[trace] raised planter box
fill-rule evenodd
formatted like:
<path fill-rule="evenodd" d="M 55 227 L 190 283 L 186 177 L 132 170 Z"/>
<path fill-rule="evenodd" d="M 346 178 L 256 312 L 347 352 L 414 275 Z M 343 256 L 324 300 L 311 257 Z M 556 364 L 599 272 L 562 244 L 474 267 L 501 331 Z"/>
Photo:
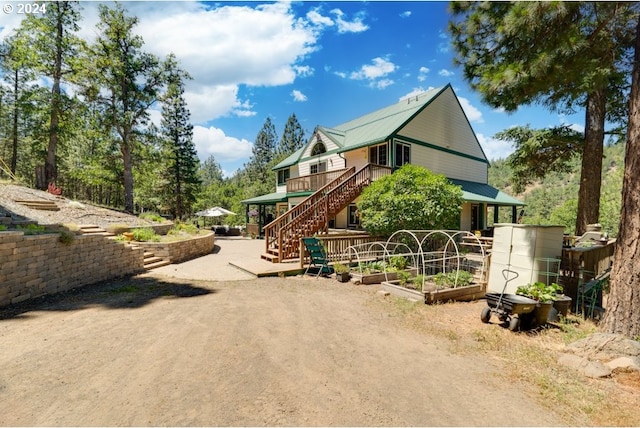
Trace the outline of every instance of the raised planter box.
<path fill-rule="evenodd" d="M 386 277 L 384 272 L 364 274 L 356 271 L 357 272 L 351 272 L 351 281 L 357 284 L 362 284 L 366 285 L 371 284 L 379 284 L 385 281 L 393 281 L 397 280 L 397 272 L 390 272 L 386 273 Z M 414 277 L 417 273 L 417 268 L 412 268 L 404 270 Z"/>
<path fill-rule="evenodd" d="M 424 292 L 417 290 L 406 288 L 400 285 L 398 281 L 382 281 L 383 290 L 387 291 L 397 296 L 415 300 L 423 301 L 427 303 L 444 302 L 452 300 L 457 301 L 470 301 L 479 299 L 484 297 L 486 289 L 485 284 L 472 284 L 468 286 L 453 288 L 436 289 L 434 283 L 432 287 L 426 286 L 427 290 Z"/>
<path fill-rule="evenodd" d="M 211 232 L 205 232 L 206 234 L 182 241 L 168 242 L 133 242 L 134 246 L 142 247 L 146 250 L 154 253 L 154 255 L 172 263 L 179 263 L 209 254 L 213 251 L 215 243 L 215 233 Z"/>

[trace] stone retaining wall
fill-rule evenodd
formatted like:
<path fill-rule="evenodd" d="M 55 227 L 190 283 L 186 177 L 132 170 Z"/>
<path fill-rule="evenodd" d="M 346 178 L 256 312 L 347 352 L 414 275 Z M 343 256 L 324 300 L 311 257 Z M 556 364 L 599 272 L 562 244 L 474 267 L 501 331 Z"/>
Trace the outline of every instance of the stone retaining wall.
<path fill-rule="evenodd" d="M 59 242 L 60 234 L 29 235 L 16 231 L 0 232 L 0 306 L 16 303 L 33 298 L 75 288 L 118 277 L 144 272 L 144 249 L 134 248 L 99 235 L 76 235 L 74 240 L 69 245 Z"/>
<path fill-rule="evenodd" d="M 188 240 L 172 242 L 135 242 L 134 245 L 141 247 L 159 257 L 172 263 L 178 263 L 186 261 L 209 254 L 213 251 L 215 242 L 215 234 L 209 231 L 206 235 L 198 236 Z"/>

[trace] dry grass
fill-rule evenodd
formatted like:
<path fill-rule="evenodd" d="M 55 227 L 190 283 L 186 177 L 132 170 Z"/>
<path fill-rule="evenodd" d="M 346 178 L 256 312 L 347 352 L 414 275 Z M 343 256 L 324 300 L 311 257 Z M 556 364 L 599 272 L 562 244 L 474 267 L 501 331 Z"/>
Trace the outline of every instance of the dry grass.
<path fill-rule="evenodd" d="M 557 413 L 567 425 L 596 426 L 640 426 L 640 373 L 615 373 L 611 378 L 599 379 L 589 379 L 556 362 L 565 345 L 585 337 L 595 332 L 598 328 L 593 322 L 571 315 L 561 322 L 551 323 L 545 328 L 530 332 L 511 332 L 499 325 L 497 318 L 493 318 L 489 324 L 483 324 L 480 320 L 480 314 L 485 302 L 455 303 L 427 305 L 389 296 L 381 302 L 392 317 L 396 318 L 398 322 L 425 333 L 446 340 L 452 352 L 467 355 L 483 355 L 496 361 L 509 384 L 518 385 L 528 385 L 527 389 L 541 404 Z"/>

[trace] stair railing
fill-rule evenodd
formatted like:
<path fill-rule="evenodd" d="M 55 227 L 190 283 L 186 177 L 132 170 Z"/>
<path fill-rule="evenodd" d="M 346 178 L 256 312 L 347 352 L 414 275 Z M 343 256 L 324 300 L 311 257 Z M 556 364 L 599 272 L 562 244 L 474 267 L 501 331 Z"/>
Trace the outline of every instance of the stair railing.
<path fill-rule="evenodd" d="M 390 167 L 368 164 L 348 177 L 344 178 L 338 185 L 326 188 L 318 198 L 309 199 L 309 204 L 294 218 L 279 228 L 277 238 L 280 251 L 280 260 L 295 258 L 300 255 L 299 239 L 304 236 L 308 236 L 320 230 L 327 230 L 329 219 L 337 214 L 356 198 L 362 191 L 367 186 L 373 181 L 392 172 Z"/>
<path fill-rule="evenodd" d="M 297 205 L 286 212 L 279 216 L 263 228 L 265 239 L 266 251 L 268 252 L 270 248 L 277 248 L 281 250 L 283 244 L 280 231 L 282 227 L 289 223 L 326 194 L 330 190 L 338 186 L 355 172 L 355 167 L 351 167 L 311 195 Z"/>

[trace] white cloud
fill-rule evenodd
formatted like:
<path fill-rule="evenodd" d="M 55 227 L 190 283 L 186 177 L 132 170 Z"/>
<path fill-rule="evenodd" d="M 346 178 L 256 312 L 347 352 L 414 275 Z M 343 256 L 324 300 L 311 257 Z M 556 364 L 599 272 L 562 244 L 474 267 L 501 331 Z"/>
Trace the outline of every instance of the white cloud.
<path fill-rule="evenodd" d="M 504 141 L 499 140 L 492 137 L 486 137 L 482 134 L 478 133 L 476 135 L 483 150 L 488 160 L 504 159 L 514 151 L 511 143 Z"/>
<path fill-rule="evenodd" d="M 420 67 L 418 77 L 418 81 L 423 82 L 421 81 L 425 81 L 430 70 L 429 68 L 422 66 L 424 67 Z"/>
<path fill-rule="evenodd" d="M 193 131 L 194 142 L 200 159 L 207 159 L 210 155 L 214 155 L 216 161 L 222 163 L 239 161 L 250 157 L 252 152 L 252 143 L 244 139 L 239 139 L 225 135 L 224 131 L 218 128 L 212 127 L 195 126 Z"/>
<path fill-rule="evenodd" d="M 357 33 L 366 31 L 369 27 L 363 22 L 364 16 L 360 14 L 355 17 L 352 21 L 348 21 L 342 18 L 346 15 L 339 9 L 334 9 L 330 12 L 336 16 L 335 21 L 337 25 L 338 29 L 338 33 Z"/>
<path fill-rule="evenodd" d="M 406 11 L 402 12 L 399 16 L 403 18 L 407 18 L 411 16 L 412 12 L 410 11 Z"/>
<path fill-rule="evenodd" d="M 349 78 L 356 80 L 368 80 L 372 81 L 384 77 L 393 72 L 398 68 L 396 65 L 384 58 L 379 57 L 372 59 L 372 64 L 363 65 L 359 70 L 351 73 Z"/>
<path fill-rule="evenodd" d="M 450 77 L 454 75 L 454 73 L 453 72 L 446 69 L 441 69 L 438 73 L 440 76 L 445 77 Z"/>
<path fill-rule="evenodd" d="M 402 101 L 411 98 L 415 97 L 423 93 L 432 89 L 434 89 L 435 88 L 431 86 L 426 89 L 425 89 L 421 87 L 415 88 L 410 92 L 402 96 L 398 99 L 398 101 Z"/>
<path fill-rule="evenodd" d="M 307 96 L 302 93 L 302 92 L 298 90 L 294 90 L 291 92 L 292 98 L 293 96 L 294 101 L 301 102 L 307 101 Z"/>
<path fill-rule="evenodd" d="M 467 117 L 470 122 L 483 123 L 484 121 L 482 116 L 482 112 L 471 104 L 468 99 L 462 97 L 458 97 L 460 103 Z"/>
<path fill-rule="evenodd" d="M 205 123 L 211 119 L 229 115 L 233 115 L 241 117 L 252 116 L 256 114 L 251 105 L 248 101 L 242 101 L 238 99 L 238 85 L 232 85 L 202 86 L 193 84 L 186 87 L 185 98 L 190 109 L 192 122 L 197 123 Z"/>

